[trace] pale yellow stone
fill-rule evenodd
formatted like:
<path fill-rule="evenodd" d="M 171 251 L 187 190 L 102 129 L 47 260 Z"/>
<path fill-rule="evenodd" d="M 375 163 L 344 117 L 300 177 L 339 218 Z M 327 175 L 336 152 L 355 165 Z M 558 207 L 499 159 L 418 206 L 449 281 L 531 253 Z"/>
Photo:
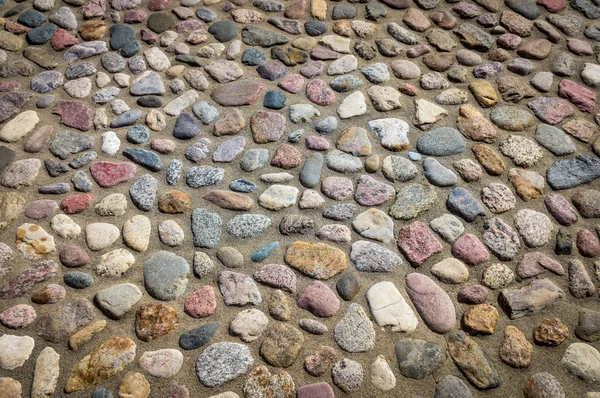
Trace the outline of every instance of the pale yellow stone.
<path fill-rule="evenodd" d="M 95 334 L 101 331 L 105 328 L 106 324 L 106 320 L 99 320 L 83 328 L 74 334 L 69 338 L 69 346 L 72 350 L 76 350 L 83 344 L 91 340 Z"/>
<path fill-rule="evenodd" d="M 59 364 L 60 356 L 52 347 L 46 347 L 41 352 L 36 361 L 31 394 L 31 398 L 46 398 L 54 394 L 60 370 Z"/>
<path fill-rule="evenodd" d="M 16 142 L 22 138 L 31 131 L 32 131 L 39 121 L 39 118 L 36 112 L 32 110 L 28 110 L 21 113 L 4 125 L 0 131 L 0 140 L 7 142 Z"/>
<path fill-rule="evenodd" d="M 327 1 L 325 0 L 312 0 L 311 3 L 311 15 L 316 19 L 321 20 L 325 20 L 327 17 Z"/>

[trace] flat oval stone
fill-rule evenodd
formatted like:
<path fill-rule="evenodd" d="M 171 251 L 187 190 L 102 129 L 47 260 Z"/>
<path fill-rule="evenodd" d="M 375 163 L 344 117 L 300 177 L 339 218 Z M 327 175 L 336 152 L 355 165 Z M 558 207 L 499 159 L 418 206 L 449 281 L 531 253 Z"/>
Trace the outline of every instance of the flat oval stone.
<path fill-rule="evenodd" d="M 190 330 L 181 334 L 179 338 L 179 344 L 182 349 L 187 350 L 191 350 L 202 347 L 208 343 L 218 328 L 218 324 L 214 322 L 210 322 L 206 324 Z"/>
<path fill-rule="evenodd" d="M 150 295 L 159 300 L 175 300 L 185 292 L 188 282 L 187 276 L 190 271 L 190 267 L 185 259 L 172 253 L 165 251 L 160 251 L 148 259 L 144 264 L 144 281 L 146 289 Z"/>
<path fill-rule="evenodd" d="M 309 311 L 314 315 L 320 317 L 331 317 L 339 310 L 340 303 L 332 290 L 320 281 L 314 281 L 306 287 L 301 295 L 296 302 L 299 307 Z"/>
<path fill-rule="evenodd" d="M 420 153 L 431 156 L 446 156 L 455 155 L 463 152 L 467 149 L 459 131 L 453 128 L 447 127 L 441 127 L 432 130 L 426 133 L 417 140 L 417 148 Z"/>
<path fill-rule="evenodd" d="M 199 382 L 208 387 L 217 387 L 237 378 L 248 371 L 254 362 L 251 352 L 246 345 L 238 343 L 226 342 L 221 342 L 213 344 L 203 351 L 199 356 L 196 363 L 196 371 Z"/>
<path fill-rule="evenodd" d="M 420 273 L 412 273 L 407 275 L 406 280 L 406 286 L 407 292 L 417 311 L 427 326 L 433 331 L 437 333 L 445 333 L 451 330 L 454 326 L 456 322 L 456 315 L 454 305 L 446 292 L 430 278 Z"/>

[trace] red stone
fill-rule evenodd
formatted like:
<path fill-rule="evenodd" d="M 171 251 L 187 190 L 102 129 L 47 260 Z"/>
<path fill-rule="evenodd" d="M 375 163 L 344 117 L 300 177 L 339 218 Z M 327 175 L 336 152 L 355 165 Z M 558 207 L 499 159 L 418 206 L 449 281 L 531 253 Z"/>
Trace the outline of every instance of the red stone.
<path fill-rule="evenodd" d="M 215 313 L 217 304 L 214 289 L 212 286 L 207 285 L 195 291 L 186 299 L 184 307 L 185 312 L 190 316 L 196 318 L 205 318 Z"/>
<path fill-rule="evenodd" d="M 285 76 L 278 84 L 278 86 L 284 90 L 294 94 L 299 92 L 303 88 L 305 83 L 305 79 L 302 75 L 298 74 L 293 74 Z"/>
<path fill-rule="evenodd" d="M 594 233 L 587 229 L 582 229 L 577 232 L 576 244 L 579 251 L 582 256 L 587 257 L 595 257 L 600 251 L 600 242 L 598 238 Z"/>
<path fill-rule="evenodd" d="M 237 106 L 250 105 L 256 100 L 259 94 L 264 87 L 264 83 L 262 83 L 250 80 L 240 80 L 238 81 L 219 85 L 211 94 L 211 98 L 220 105 L 225 106 Z"/>
<path fill-rule="evenodd" d="M 121 162 L 117 163 L 113 162 L 95 162 L 90 168 L 91 175 L 98 184 L 99 185 L 104 188 L 113 186 L 127 181 L 134 177 L 137 168 L 136 165 L 130 162 Z"/>
<path fill-rule="evenodd" d="M 325 81 L 321 79 L 311 79 L 308 84 L 306 88 L 306 95 L 309 100 L 314 103 L 318 105 L 325 106 L 330 105 L 334 101 L 336 97 L 334 92 L 329 87 Z"/>
<path fill-rule="evenodd" d="M 319 151 L 327 151 L 330 147 L 330 145 L 328 141 L 324 137 L 316 136 L 310 136 L 305 139 L 305 144 L 308 149 Z"/>
<path fill-rule="evenodd" d="M 94 111 L 78 101 L 59 101 L 53 109 L 53 113 L 61 116 L 61 123 L 69 127 L 72 127 L 84 131 L 91 130 Z"/>
<path fill-rule="evenodd" d="M 0 82 L 0 92 L 6 92 L 19 90 L 21 88 L 21 84 L 18 82 Z"/>
<path fill-rule="evenodd" d="M 397 238 L 397 244 L 400 250 L 404 255 L 412 264 L 417 266 L 422 264 L 434 254 L 442 251 L 442 246 L 440 243 L 425 224 L 419 221 L 415 221 L 401 229 Z"/>
<path fill-rule="evenodd" d="M 561 11 L 566 8 L 566 4 L 565 0 L 537 0 L 535 4 L 540 5 L 545 8 L 548 12 L 553 13 L 557 13 Z"/>
<path fill-rule="evenodd" d="M 470 265 L 474 266 L 488 261 L 490 256 L 488 251 L 478 238 L 474 235 L 470 234 L 465 234 L 456 240 L 451 251 L 453 256 Z"/>
<path fill-rule="evenodd" d="M 584 112 L 593 113 L 596 108 L 595 102 L 596 94 L 592 91 L 568 79 L 563 79 L 559 84 L 559 90 L 558 92 L 559 96 L 567 99 L 575 105 L 580 111 Z"/>
<path fill-rule="evenodd" d="M 61 29 L 57 29 L 53 35 L 50 41 L 50 46 L 56 51 L 60 51 L 67 47 L 75 45 L 79 43 L 77 38 L 65 30 Z"/>
<path fill-rule="evenodd" d="M 147 13 L 143 10 L 131 10 L 126 12 L 124 19 L 125 22 L 133 24 L 138 23 L 144 22 L 147 18 Z"/>
<path fill-rule="evenodd" d="M 72 195 L 62 200 L 60 207 L 63 212 L 67 214 L 74 214 L 82 212 L 91 204 L 92 200 L 92 196 L 86 193 Z"/>
<path fill-rule="evenodd" d="M 561 122 L 566 118 L 572 115 L 574 111 L 569 102 L 561 98 L 555 97 L 537 97 L 536 99 L 528 103 L 528 107 L 533 110 L 536 116 L 543 122 L 548 124 L 555 125 Z"/>
<path fill-rule="evenodd" d="M 271 161 L 271 165 L 275 167 L 279 167 L 285 169 L 291 169 L 300 166 L 302 163 L 303 158 L 301 152 L 294 147 L 288 144 L 281 144 L 277 149 Z"/>
<path fill-rule="evenodd" d="M 317 317 L 331 317 L 340 309 L 340 302 L 333 291 L 325 284 L 319 281 L 314 281 L 306 287 L 301 296 L 297 301 L 297 306 L 310 312 Z"/>
<path fill-rule="evenodd" d="M 172 1 L 173 0 L 150 0 L 150 1 L 147 6 L 147 7 L 150 11 L 154 11 L 154 12 L 163 10 L 167 8 L 171 5 Z"/>
<path fill-rule="evenodd" d="M 27 270 L 17 276 L 0 288 L 0 299 L 8 300 L 20 297 L 33 288 L 37 284 L 49 279 L 55 275 L 59 268 L 57 262 L 50 260 L 46 260 L 33 265 Z"/>

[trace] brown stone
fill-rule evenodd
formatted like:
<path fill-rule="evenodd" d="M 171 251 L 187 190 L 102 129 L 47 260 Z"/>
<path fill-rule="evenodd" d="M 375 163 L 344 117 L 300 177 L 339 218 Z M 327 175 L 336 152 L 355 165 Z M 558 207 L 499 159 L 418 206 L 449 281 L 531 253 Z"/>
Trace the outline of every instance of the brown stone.
<path fill-rule="evenodd" d="M 136 335 L 141 340 L 147 342 L 168 334 L 177 328 L 179 322 L 176 310 L 170 306 L 162 303 L 149 303 L 140 307 L 136 313 L 135 326 Z"/>
<path fill-rule="evenodd" d="M 506 9 L 502 12 L 500 20 L 500 24 L 504 27 L 510 32 L 522 37 L 527 37 L 531 35 L 533 26 L 533 22 L 514 12 L 508 9 Z"/>
<path fill-rule="evenodd" d="M 23 150 L 30 153 L 36 153 L 42 150 L 51 137 L 54 131 L 53 126 L 49 125 L 44 125 L 35 131 L 28 139 L 24 145 Z"/>
<path fill-rule="evenodd" d="M 504 101 L 516 103 L 520 102 L 522 99 L 535 97 L 536 93 L 529 85 L 518 78 L 510 75 L 502 75 L 495 80 L 499 91 Z"/>
<path fill-rule="evenodd" d="M 106 320 L 99 320 L 85 327 L 74 334 L 69 338 L 69 346 L 72 350 L 76 350 L 82 345 L 91 340 L 94 336 L 105 328 L 106 324 Z"/>
<path fill-rule="evenodd" d="M 136 345 L 132 339 L 120 337 L 114 337 L 97 347 L 81 360 L 72 370 L 65 387 L 65 392 L 69 393 L 89 388 L 96 384 L 105 380 L 122 371 L 126 365 L 135 359 Z"/>
<path fill-rule="evenodd" d="M 353 31 L 350 22 L 346 20 L 338 20 L 333 23 L 332 30 L 334 33 L 340 36 L 349 37 L 353 35 Z"/>
<path fill-rule="evenodd" d="M 12 378 L 8 377 L 0 377 L 0 396 L 4 398 L 22 398 L 22 387 L 20 382 Z"/>
<path fill-rule="evenodd" d="M 150 385 L 142 373 L 130 371 L 123 378 L 119 387 L 119 397 L 124 398 L 147 398 L 150 394 Z"/>
<path fill-rule="evenodd" d="M 559 346 L 569 335 L 569 328 L 558 318 L 554 317 L 550 317 L 540 324 L 535 330 L 533 334 L 533 339 L 537 344 L 551 346 Z"/>
<path fill-rule="evenodd" d="M 227 112 L 220 118 L 215 122 L 214 131 L 213 133 L 215 136 L 232 135 L 238 134 L 240 132 L 246 127 L 246 121 L 243 114 L 237 108 Z"/>
<path fill-rule="evenodd" d="M 465 104 L 460 107 L 459 111 L 460 115 L 457 119 L 456 123 L 459 130 L 468 138 L 475 141 L 482 141 L 487 143 L 491 143 L 495 140 L 497 132 L 492 123 L 473 106 L 469 104 Z"/>
<path fill-rule="evenodd" d="M 91 41 L 99 39 L 103 37 L 107 33 L 107 28 L 104 20 L 96 19 L 84 22 L 80 27 L 79 31 L 80 35 L 83 39 L 87 41 Z"/>
<path fill-rule="evenodd" d="M 317 377 L 321 376 L 327 372 L 330 371 L 331 367 L 335 361 L 337 354 L 336 350 L 334 348 L 327 346 L 321 346 L 312 354 L 305 358 L 304 365 L 306 372 L 313 376 Z"/>
<path fill-rule="evenodd" d="M 520 45 L 517 50 L 517 54 L 522 57 L 525 58 L 537 60 L 542 60 L 546 58 L 550 55 L 552 48 L 552 43 L 545 39 L 538 39 L 534 40 L 528 41 Z"/>
<path fill-rule="evenodd" d="M 345 252 L 332 246 L 322 243 L 313 243 L 297 241 L 288 246 L 285 256 L 285 261 L 289 266 L 310 277 L 323 280 L 333 277 L 347 268 L 347 261 Z"/>
<path fill-rule="evenodd" d="M 453 54 L 439 53 L 431 53 L 426 55 L 422 58 L 422 62 L 430 69 L 437 72 L 443 72 L 450 68 L 455 62 L 455 58 Z"/>
<path fill-rule="evenodd" d="M 161 195 L 158 202 L 158 207 L 161 212 L 171 214 L 183 213 L 189 210 L 191 206 L 191 201 L 189 196 L 187 193 L 177 190 L 170 190 Z"/>
<path fill-rule="evenodd" d="M 294 382 L 290 374 L 286 371 L 282 370 L 277 373 L 272 375 L 268 368 L 263 365 L 259 365 L 249 374 L 243 386 L 243 392 L 245 397 L 265 397 L 292 398 L 296 397 L 296 390 Z M 226 398 L 230 395 L 219 394 L 222 398 Z"/>
<path fill-rule="evenodd" d="M 501 360 L 508 365 L 515 368 L 526 368 L 530 366 L 532 361 L 533 348 L 532 344 L 528 342 L 523 333 L 517 328 L 510 325 L 506 327 L 505 332 L 504 340 L 499 352 Z"/>
<path fill-rule="evenodd" d="M 572 119 L 562 125 L 562 129 L 569 134 L 581 141 L 588 144 L 591 140 L 596 130 L 596 125 L 589 121 L 582 119 Z"/>
<path fill-rule="evenodd" d="M 492 149 L 487 146 L 483 144 L 477 144 L 472 147 L 473 153 L 478 161 L 486 171 L 489 174 L 494 176 L 501 175 L 505 170 L 505 165 L 503 161 L 500 156 L 495 153 Z"/>
<path fill-rule="evenodd" d="M 481 107 L 488 108 L 493 106 L 498 103 L 498 97 L 495 90 L 491 84 L 487 80 L 481 79 L 476 79 L 471 81 L 468 87 L 471 92 Z"/>
<path fill-rule="evenodd" d="M 536 186 L 531 180 L 527 178 L 529 173 L 534 173 L 523 169 L 516 168 L 509 170 L 509 180 L 518 196 L 524 201 L 528 201 L 539 198 L 543 193 L 543 186 Z"/>
<path fill-rule="evenodd" d="M 280 139 L 284 132 L 286 125 L 286 118 L 280 113 L 264 111 L 258 111 L 251 117 L 250 126 L 254 141 L 259 144 L 274 142 Z"/>
<path fill-rule="evenodd" d="M 67 304 L 60 308 L 54 310 L 53 312 L 43 315 L 38 319 L 39 335 L 48 342 L 57 343 L 63 342 L 79 329 L 91 324 L 95 318 L 95 309 L 92 303 L 85 299 L 81 299 L 75 302 Z"/>
<path fill-rule="evenodd" d="M 499 317 L 498 311 L 493 306 L 486 304 L 479 304 L 469 308 L 464 312 L 462 322 L 466 330 L 471 334 L 493 334 L 495 330 L 495 327 Z"/>
<path fill-rule="evenodd" d="M 292 19 L 303 19 L 306 13 L 308 0 L 297 0 L 297 1 L 287 6 L 284 12 L 284 17 Z"/>
<path fill-rule="evenodd" d="M 207 200 L 216 205 L 222 208 L 230 210 L 239 210 L 243 211 L 251 209 L 254 205 L 254 201 L 250 198 L 242 194 L 226 190 L 212 190 L 203 196 L 203 199 Z"/>
<path fill-rule="evenodd" d="M 286 323 L 278 323 L 266 330 L 260 349 L 261 356 L 270 364 L 277 367 L 289 367 L 294 363 L 301 349 L 304 342 L 304 337 L 301 331 Z"/>
<path fill-rule="evenodd" d="M 431 27 L 431 22 L 427 16 L 422 12 L 418 9 L 412 7 L 407 10 L 402 20 L 409 28 L 415 31 L 419 32 L 423 32 Z"/>
<path fill-rule="evenodd" d="M 240 106 L 253 104 L 257 99 L 259 94 L 264 87 L 264 83 L 249 79 L 241 80 L 225 84 L 220 84 L 211 92 L 211 98 L 220 105 L 225 106 Z"/>
<path fill-rule="evenodd" d="M 302 164 L 303 157 L 300 151 L 294 147 L 288 144 L 281 144 L 277 149 L 271 160 L 271 166 L 282 168 L 287 170 L 288 169 L 296 168 Z"/>

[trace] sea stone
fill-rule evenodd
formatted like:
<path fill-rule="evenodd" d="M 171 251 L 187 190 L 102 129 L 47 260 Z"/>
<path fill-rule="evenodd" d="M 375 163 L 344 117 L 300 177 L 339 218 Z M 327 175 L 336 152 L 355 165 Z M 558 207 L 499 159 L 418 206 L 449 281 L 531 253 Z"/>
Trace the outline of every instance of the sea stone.
<path fill-rule="evenodd" d="M 416 273 L 412 273 L 407 276 L 407 292 L 422 319 L 431 330 L 437 333 L 446 333 L 455 326 L 456 318 L 454 306 L 449 296 L 432 280 L 423 274 Z"/>
<path fill-rule="evenodd" d="M 288 265 L 306 275 L 316 279 L 325 280 L 334 276 L 346 269 L 347 265 L 346 255 L 342 251 L 338 249 L 323 243 L 316 243 L 314 244 L 306 242 L 296 241 L 290 245 L 286 251 L 285 260 Z"/>
<path fill-rule="evenodd" d="M 392 326 L 392 331 L 411 332 L 416 328 L 418 321 L 414 313 L 393 283 L 387 281 L 374 284 L 367 292 L 366 296 L 372 314 L 378 326 L 383 327 L 388 326 Z"/>

